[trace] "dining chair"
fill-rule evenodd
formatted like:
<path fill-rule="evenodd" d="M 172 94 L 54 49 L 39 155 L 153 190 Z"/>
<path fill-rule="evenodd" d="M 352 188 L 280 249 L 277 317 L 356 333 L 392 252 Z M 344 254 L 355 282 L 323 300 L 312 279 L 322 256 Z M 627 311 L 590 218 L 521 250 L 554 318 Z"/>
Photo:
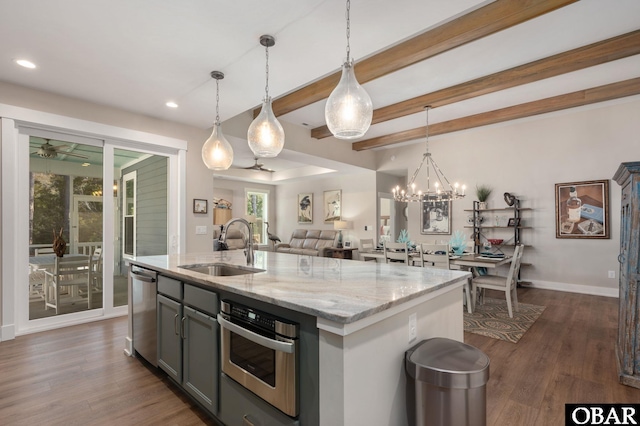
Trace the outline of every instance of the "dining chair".
<path fill-rule="evenodd" d="M 493 290 L 504 291 L 508 309 L 509 316 L 513 319 L 513 308 L 518 311 L 517 288 L 517 280 L 524 248 L 524 244 L 518 244 L 515 247 L 508 275 L 506 277 L 494 275 L 483 275 L 477 276 L 472 279 L 472 294 L 477 295 L 478 289 L 489 289 Z M 512 306 L 512 298 L 513 300 L 513 307 Z"/>
<path fill-rule="evenodd" d="M 449 248 L 448 244 L 432 244 L 422 243 L 420 246 L 419 260 L 422 267 L 428 267 L 442 269 L 450 269 Z"/>
<path fill-rule="evenodd" d="M 406 243 L 402 243 L 384 242 L 383 249 L 384 257 L 386 263 L 395 262 L 403 262 L 409 267 L 409 257 L 408 248 Z"/>
<path fill-rule="evenodd" d="M 363 252 L 370 252 L 374 250 L 374 243 L 373 239 L 360 239 L 360 251 Z"/>
<path fill-rule="evenodd" d="M 51 254 L 55 254 L 55 253 L 52 247 L 40 247 L 42 248 L 37 248 L 34 250 L 34 254 L 35 256 Z"/>
<path fill-rule="evenodd" d="M 89 257 L 81 259 L 76 257 L 68 259 L 56 257 L 54 271 L 45 271 L 44 292 L 45 306 L 45 310 L 53 307 L 56 311 L 56 315 L 59 314 L 61 298 L 61 289 L 64 287 L 74 287 L 79 288 L 86 285 L 88 309 L 91 309 L 92 300 L 92 296 L 90 276 L 90 261 Z"/>

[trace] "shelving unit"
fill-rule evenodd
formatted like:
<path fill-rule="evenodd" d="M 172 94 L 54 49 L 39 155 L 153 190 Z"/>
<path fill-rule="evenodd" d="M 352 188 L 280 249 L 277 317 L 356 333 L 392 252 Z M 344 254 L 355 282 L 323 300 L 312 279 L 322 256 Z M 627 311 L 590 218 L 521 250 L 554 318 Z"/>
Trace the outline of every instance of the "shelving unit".
<path fill-rule="evenodd" d="M 463 211 L 472 213 L 472 224 L 464 227 L 473 229 L 474 249 L 475 254 L 484 251 L 485 244 L 483 240 L 489 240 L 483 231 L 512 231 L 513 238 L 505 239 L 503 243 L 498 245 L 492 244 L 491 250 L 502 253 L 502 248 L 515 247 L 516 244 L 523 243 L 521 238 L 522 230 L 529 229 L 533 227 L 520 225 L 516 226 L 498 225 L 491 225 L 491 218 L 483 216 L 483 214 L 490 213 L 494 214 L 499 213 L 509 213 L 508 217 L 522 222 L 522 216 L 523 212 L 532 211 L 532 208 L 524 208 L 520 207 L 520 200 L 516 199 L 513 207 L 485 209 L 479 209 L 479 201 L 473 201 L 473 209 Z M 520 280 L 519 276 L 518 284 L 529 284 L 528 282 Z M 522 262 L 520 266 L 530 266 L 530 263 Z M 501 236 L 498 232 L 497 236 Z"/>

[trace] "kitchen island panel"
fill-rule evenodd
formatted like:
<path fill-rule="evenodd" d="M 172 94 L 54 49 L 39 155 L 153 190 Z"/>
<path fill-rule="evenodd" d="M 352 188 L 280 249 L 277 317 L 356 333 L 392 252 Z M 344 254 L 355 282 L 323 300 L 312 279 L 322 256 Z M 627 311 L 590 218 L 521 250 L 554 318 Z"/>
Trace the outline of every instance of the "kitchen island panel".
<path fill-rule="evenodd" d="M 344 336 L 320 329 L 320 426 L 344 426 L 357 424 L 402 426 L 408 424 L 406 400 L 407 381 L 404 366 L 404 352 L 421 340 L 436 337 L 443 337 L 463 341 L 462 290 L 460 286 L 453 286 L 441 295 Z M 417 316 L 417 338 L 409 342 L 409 318 L 413 313 Z"/>

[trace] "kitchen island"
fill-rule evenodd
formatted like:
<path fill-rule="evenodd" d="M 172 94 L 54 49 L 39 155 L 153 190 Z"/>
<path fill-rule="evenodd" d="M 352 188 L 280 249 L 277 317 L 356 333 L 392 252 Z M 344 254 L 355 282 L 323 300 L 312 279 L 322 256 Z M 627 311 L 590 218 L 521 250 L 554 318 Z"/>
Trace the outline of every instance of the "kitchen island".
<path fill-rule="evenodd" d="M 220 294 L 222 298 L 235 296 L 258 303 L 260 307 L 270 307 L 308 316 L 314 319 L 317 335 L 317 353 L 312 354 L 301 352 L 300 356 L 317 359 L 318 381 L 315 395 L 320 425 L 407 425 L 405 398 L 406 381 L 403 364 L 404 352 L 420 340 L 432 337 L 446 337 L 463 341 L 462 287 L 470 275 L 466 272 L 442 270 L 346 260 L 258 251 L 252 266 L 265 272 L 231 276 L 212 276 L 179 267 L 186 265 L 216 263 L 245 266 L 246 260 L 242 250 L 209 253 L 140 257 L 130 262 L 162 274 Z M 133 353 L 131 323 L 125 352 Z"/>

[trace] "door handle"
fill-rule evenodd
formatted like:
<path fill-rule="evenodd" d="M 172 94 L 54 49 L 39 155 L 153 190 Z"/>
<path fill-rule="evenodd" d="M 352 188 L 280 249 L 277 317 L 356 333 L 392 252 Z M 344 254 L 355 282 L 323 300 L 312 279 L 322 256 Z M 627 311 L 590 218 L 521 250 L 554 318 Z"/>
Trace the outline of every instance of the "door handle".
<path fill-rule="evenodd" d="M 183 339 L 187 338 L 185 336 L 184 330 L 184 326 L 186 318 L 187 317 L 183 317 L 181 321 L 181 338 Z"/>
<path fill-rule="evenodd" d="M 621 265 L 622 264 L 625 262 L 625 257 L 621 252 L 621 255 L 620 253 L 618 257 L 618 261 Z"/>
<path fill-rule="evenodd" d="M 253 422 L 252 422 L 248 419 L 248 415 L 243 415 L 243 425 L 246 426 L 255 426 Z"/>
<path fill-rule="evenodd" d="M 174 316 L 174 331 L 175 335 L 179 335 L 178 328 L 178 324 L 177 326 L 178 321 L 177 320 L 179 316 L 180 315 L 176 314 Z"/>

